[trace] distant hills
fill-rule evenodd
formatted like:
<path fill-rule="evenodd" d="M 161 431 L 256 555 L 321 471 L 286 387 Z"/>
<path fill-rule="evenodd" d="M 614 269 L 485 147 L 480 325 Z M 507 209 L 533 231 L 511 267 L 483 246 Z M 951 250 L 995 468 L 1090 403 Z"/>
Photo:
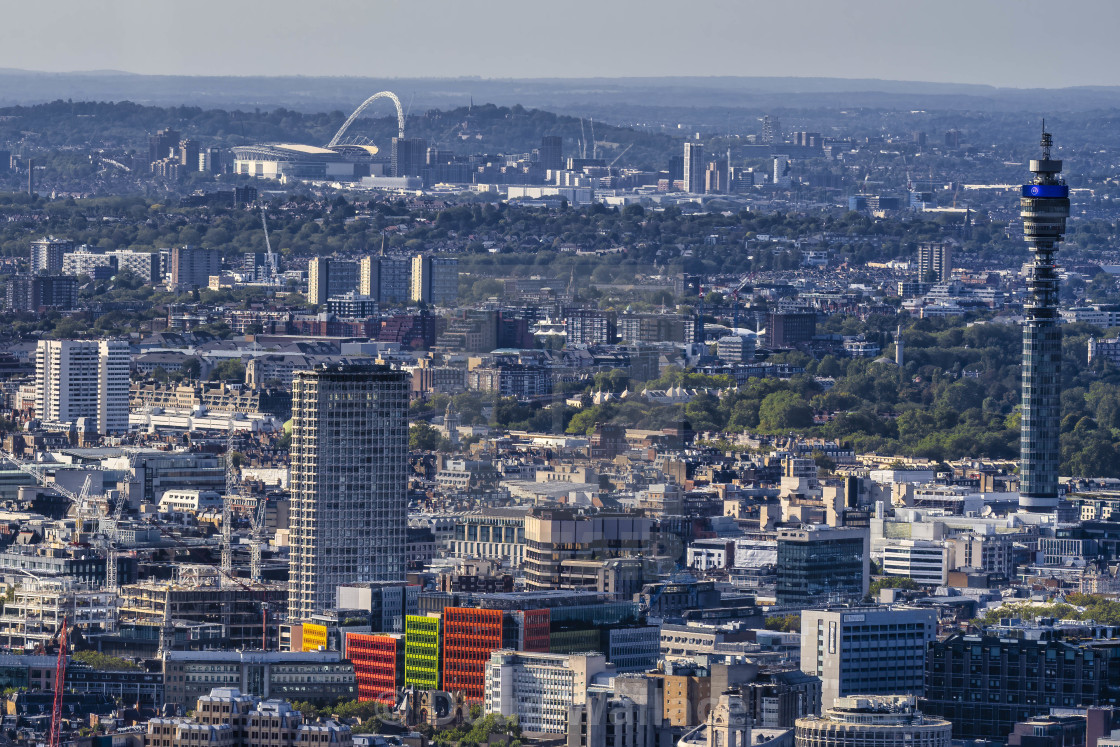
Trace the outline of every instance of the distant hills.
<path fill-rule="evenodd" d="M 301 112 L 286 108 L 242 110 L 216 107 L 143 105 L 131 102 L 55 101 L 46 103 L 0 107 L 0 145 L 18 148 L 23 145 L 47 149 L 94 147 L 148 152 L 148 134 L 169 126 L 205 146 L 231 146 L 262 142 L 292 142 L 325 146 L 345 119 L 344 112 Z M 587 142 L 586 156 L 596 153 L 589 140 L 593 132 L 599 157 L 609 163 L 617 157 L 619 165 L 657 169 L 666 167 L 668 155 L 680 149 L 678 137 L 634 128 L 584 123 L 578 118 L 520 106 L 504 107 L 478 103 L 446 110 L 434 109 L 414 110 L 407 120 L 406 136 L 426 139 L 430 145 L 461 154 L 527 153 L 539 146 L 543 135 L 561 135 L 566 156 L 578 156 L 579 141 Z M 397 120 L 389 103 L 384 110 L 368 110 L 371 116 L 356 121 L 343 139 L 373 143 L 387 152 L 390 139 L 397 134 Z"/>
<path fill-rule="evenodd" d="M 644 78 L 536 79 L 428 78 L 400 79 L 357 77 L 201 77 L 145 75 L 113 71 L 53 73 L 0 68 L 0 106 L 41 103 L 54 100 L 97 101 L 127 101 L 160 106 L 190 105 L 207 108 L 270 109 L 281 107 L 305 112 L 338 110 L 349 111 L 375 91 L 387 89 L 398 93 L 407 110 L 450 109 L 475 102 L 546 109 L 581 116 L 608 117 L 617 122 L 671 119 L 675 110 L 709 110 L 752 112 L 781 109 L 852 108 L 912 109 L 927 108 L 984 111 L 1073 111 L 1120 108 L 1120 87 L 1082 87 L 1059 89 L 1009 89 L 982 85 L 864 79 L 771 77 L 654 77 Z"/>

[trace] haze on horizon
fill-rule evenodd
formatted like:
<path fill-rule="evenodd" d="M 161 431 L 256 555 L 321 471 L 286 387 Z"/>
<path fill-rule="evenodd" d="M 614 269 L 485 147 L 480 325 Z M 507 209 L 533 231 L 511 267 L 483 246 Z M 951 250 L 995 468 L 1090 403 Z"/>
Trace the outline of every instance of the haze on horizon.
<path fill-rule="evenodd" d="M 169 75 L 420 77 L 548 78 L 686 76 L 829 77 L 981 84 L 1018 88 L 1120 85 L 1120 50 L 1113 38 L 1120 23 L 1120 4 L 1112 0 L 952 0 L 901 2 L 897 0 L 797 0 L 785 3 L 750 0 L 696 0 L 686 5 L 668 0 L 571 0 L 563 3 L 508 0 L 332 0 L 311 4 L 297 0 L 196 0 L 189 4 L 126 0 L 56 0 L 50 3 L 11 5 L 4 14 L 9 33 L 0 49 L 0 67 L 53 72 L 106 71 Z"/>

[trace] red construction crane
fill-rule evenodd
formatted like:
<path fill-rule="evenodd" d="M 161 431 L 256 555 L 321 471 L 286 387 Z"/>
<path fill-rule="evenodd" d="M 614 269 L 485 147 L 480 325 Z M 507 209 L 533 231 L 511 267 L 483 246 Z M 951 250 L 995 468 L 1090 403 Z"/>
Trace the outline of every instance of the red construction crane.
<path fill-rule="evenodd" d="M 60 735 L 63 695 L 65 687 L 65 676 L 67 664 L 68 634 L 67 619 L 63 618 L 62 624 L 59 636 L 59 647 L 54 685 L 54 695 L 48 747 L 60 747 Z"/>

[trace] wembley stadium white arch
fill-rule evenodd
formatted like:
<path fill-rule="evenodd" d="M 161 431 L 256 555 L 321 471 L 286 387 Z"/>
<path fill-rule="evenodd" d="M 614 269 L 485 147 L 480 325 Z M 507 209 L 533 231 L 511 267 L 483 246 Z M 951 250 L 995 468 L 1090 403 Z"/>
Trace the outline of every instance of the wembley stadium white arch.
<path fill-rule="evenodd" d="M 387 98 L 391 100 L 395 106 L 398 123 L 398 136 L 404 139 L 404 113 L 400 100 L 392 91 L 380 91 L 367 98 L 349 117 L 327 145 L 328 149 L 338 145 L 345 132 L 362 113 L 368 107 L 378 99 Z"/>

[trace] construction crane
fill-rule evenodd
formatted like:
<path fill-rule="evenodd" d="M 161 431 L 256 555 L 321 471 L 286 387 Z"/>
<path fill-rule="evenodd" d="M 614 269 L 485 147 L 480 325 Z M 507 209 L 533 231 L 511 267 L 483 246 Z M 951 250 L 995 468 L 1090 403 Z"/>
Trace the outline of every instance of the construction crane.
<path fill-rule="evenodd" d="M 278 274 L 278 261 L 271 247 L 267 223 L 265 207 L 262 204 L 261 209 L 262 224 L 266 246 L 266 265 L 267 265 L 270 279 L 275 278 Z"/>
<path fill-rule="evenodd" d="M 110 516 L 106 502 L 103 514 L 101 507 L 105 497 L 92 495 L 92 475 L 87 475 L 79 492 L 76 494 L 55 482 L 48 482 L 44 471 L 26 463 L 7 453 L 0 453 L 0 457 L 11 462 L 22 471 L 35 477 L 39 484 L 56 491 L 69 499 L 75 506 L 76 529 L 80 532 L 86 529 L 85 525 L 86 521 L 103 518 L 108 519 L 103 536 L 97 544 L 105 545 L 107 560 L 106 586 L 113 591 L 118 589 L 116 565 L 109 556 L 115 554 L 115 545 L 119 540 L 119 529 L 126 499 L 122 496 L 117 501 Z M 97 507 L 97 511 L 91 511 L 91 507 Z"/>
<path fill-rule="evenodd" d="M 66 497 L 77 505 L 79 501 L 78 495 L 56 483 L 49 482 L 46 475 L 45 468 L 40 468 L 36 465 L 31 464 L 24 461 L 7 452 L 0 452 L 0 458 L 10 462 L 18 469 L 23 472 L 32 476 L 39 485 L 52 489 Z"/>
<path fill-rule="evenodd" d="M 866 174 L 860 185 L 860 193 L 865 194 L 868 192 L 869 184 L 877 162 L 877 154 L 873 154 L 870 159 Z"/>
<path fill-rule="evenodd" d="M 617 155 L 611 162 L 608 166 L 608 169 L 613 168 L 616 163 L 620 160 L 625 153 L 633 147 L 633 143 L 626 146 L 626 148 Z"/>
<path fill-rule="evenodd" d="M 54 695 L 48 743 L 48 747 L 60 747 L 60 736 L 63 696 L 65 688 L 65 676 L 67 665 L 68 633 L 68 619 L 64 617 L 62 623 L 59 638 L 59 649 L 56 664 L 56 671 L 54 683 Z"/>
<path fill-rule="evenodd" d="M 733 318 L 732 323 L 733 331 L 739 328 L 739 305 L 740 293 L 747 284 L 749 280 L 749 275 L 744 277 L 731 293 L 733 306 Z"/>
<path fill-rule="evenodd" d="M 232 561 L 232 501 L 235 496 L 240 494 L 239 478 L 237 474 L 233 460 L 234 429 L 231 419 L 227 433 L 226 456 L 226 487 L 222 510 L 221 529 L 221 573 L 223 579 L 233 578 Z"/>
<path fill-rule="evenodd" d="M 56 483 L 47 482 L 45 472 L 25 463 L 10 454 L 2 453 L 0 456 L 16 465 L 21 470 L 33 476 L 40 485 L 55 490 L 71 500 L 75 507 L 75 521 L 76 531 L 80 533 L 86 530 L 86 522 L 104 518 L 106 521 L 104 525 L 93 530 L 98 535 L 91 544 L 102 548 L 105 556 L 106 568 L 105 585 L 111 591 L 119 591 L 119 572 L 118 568 L 120 529 L 124 506 L 128 502 L 123 496 L 119 496 L 110 515 L 107 502 L 102 510 L 102 501 L 92 494 L 92 475 L 87 475 L 78 495 Z M 97 507 L 97 511 L 90 511 L 91 506 Z"/>
<path fill-rule="evenodd" d="M 171 608 L 169 604 L 164 608 L 160 633 L 160 652 L 170 651 L 173 644 L 174 627 Z M 240 588 L 247 596 L 264 595 L 264 590 L 258 586 L 254 587 L 235 576 L 231 573 L 227 575 L 223 572 L 219 574 L 219 583 L 223 586 L 227 584 Z M 261 599 L 262 642 L 267 642 L 268 603 L 266 599 Z M 187 545 L 181 540 L 170 537 L 171 543 L 181 549 L 188 549 Z M 166 585 L 168 590 L 173 586 L 170 582 Z"/>
<path fill-rule="evenodd" d="M 124 505 L 128 502 L 123 495 L 117 498 L 111 519 L 106 529 L 105 551 L 106 559 L 106 587 L 111 591 L 115 592 L 119 591 L 119 575 L 118 568 L 120 528 Z"/>
<path fill-rule="evenodd" d="M 94 518 L 90 511 L 90 505 L 95 503 L 95 498 L 91 495 L 92 485 L 92 475 L 87 475 L 82 487 L 77 494 L 58 483 L 49 481 L 44 469 L 24 461 L 7 452 L 0 452 L 0 458 L 11 463 L 19 470 L 33 477 L 40 486 L 54 491 L 69 499 L 75 508 L 76 529 L 82 531 L 86 520 Z"/>
<path fill-rule="evenodd" d="M 169 583 L 166 588 L 166 593 L 161 627 L 159 633 L 159 646 L 157 656 L 158 659 L 164 659 L 167 652 L 172 649 L 174 629 L 171 614 L 171 584 Z"/>
<path fill-rule="evenodd" d="M 91 500 L 90 495 L 92 487 L 92 477 L 87 475 L 80 491 L 76 498 L 71 498 L 75 508 L 76 529 L 80 532 L 85 529 L 84 524 L 87 517 L 87 510 Z"/>
<path fill-rule="evenodd" d="M 267 222 L 265 209 L 262 205 L 261 210 L 262 224 L 264 232 L 264 236 L 266 244 L 266 252 L 271 253 L 271 248 L 269 239 Z"/>
<path fill-rule="evenodd" d="M 267 638 L 267 630 L 268 612 L 270 607 L 269 603 L 267 601 L 260 603 L 261 610 L 262 638 L 261 647 L 262 651 L 268 651 Z"/>
<path fill-rule="evenodd" d="M 264 533 L 265 516 L 267 504 L 266 496 L 262 495 L 258 501 L 252 519 L 250 552 L 251 582 L 255 584 L 262 583 L 262 561 L 263 545 L 265 541 Z"/>

